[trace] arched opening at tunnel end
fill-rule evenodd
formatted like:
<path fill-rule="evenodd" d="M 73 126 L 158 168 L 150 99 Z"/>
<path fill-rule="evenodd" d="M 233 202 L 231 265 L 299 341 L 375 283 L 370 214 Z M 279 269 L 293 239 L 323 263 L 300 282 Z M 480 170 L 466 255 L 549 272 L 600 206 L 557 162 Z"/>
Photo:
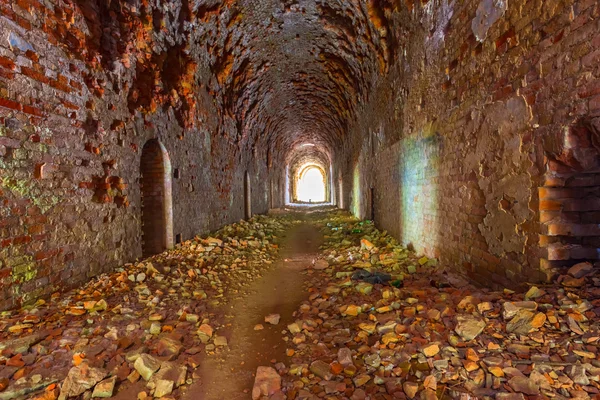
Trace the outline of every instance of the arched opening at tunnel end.
<path fill-rule="evenodd" d="M 286 161 L 286 204 L 312 205 L 322 205 L 331 204 L 333 200 L 333 190 L 331 181 L 332 173 L 332 165 L 330 152 L 320 146 L 311 144 L 303 144 L 294 147 L 292 151 L 288 154 Z"/>
<path fill-rule="evenodd" d="M 301 169 L 299 173 L 294 177 L 295 181 L 295 192 L 294 201 L 302 203 L 322 203 L 326 202 L 326 173 L 318 166 L 309 164 Z"/>

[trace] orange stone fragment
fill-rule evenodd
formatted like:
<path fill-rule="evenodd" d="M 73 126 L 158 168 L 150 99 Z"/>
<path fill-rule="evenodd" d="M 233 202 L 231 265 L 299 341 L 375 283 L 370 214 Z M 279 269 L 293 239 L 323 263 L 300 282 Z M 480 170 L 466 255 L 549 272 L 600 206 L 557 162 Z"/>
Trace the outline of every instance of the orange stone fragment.
<path fill-rule="evenodd" d="M 95 306 L 96 305 L 96 301 L 92 301 L 94 300 L 90 301 L 85 301 L 84 304 L 84 309 L 88 310 L 92 310 Z"/>
<path fill-rule="evenodd" d="M 82 363 L 85 358 L 85 354 L 83 353 L 77 353 L 73 355 L 73 364 L 74 366 L 78 366 Z"/>
<path fill-rule="evenodd" d="M 471 361 L 475 362 L 479 361 L 479 357 L 475 351 L 471 348 L 468 348 L 466 352 L 466 359 Z"/>
<path fill-rule="evenodd" d="M 478 364 L 472 361 L 466 360 L 464 361 L 463 362 L 464 368 L 469 372 L 474 371 L 480 368 Z"/>
<path fill-rule="evenodd" d="M 339 375 L 344 369 L 343 364 L 342 366 L 339 362 L 335 362 L 331 364 L 331 372 L 336 375 Z"/>
<path fill-rule="evenodd" d="M 537 313 L 533 319 L 531 326 L 534 328 L 539 328 L 543 326 L 546 320 L 546 316 L 545 314 L 540 312 L 541 313 Z"/>
<path fill-rule="evenodd" d="M 22 355 L 20 354 L 18 354 L 14 356 L 6 361 L 6 365 L 8 366 L 19 367 L 19 368 L 25 366 L 25 362 L 22 359 Z"/>
<path fill-rule="evenodd" d="M 500 349 L 500 346 L 498 344 L 491 342 L 489 342 L 487 347 L 489 351 L 490 350 L 496 350 Z"/>
<path fill-rule="evenodd" d="M 23 377 L 27 374 L 27 367 L 25 367 L 20 369 L 13 375 L 12 379 L 17 380 L 21 379 Z"/>

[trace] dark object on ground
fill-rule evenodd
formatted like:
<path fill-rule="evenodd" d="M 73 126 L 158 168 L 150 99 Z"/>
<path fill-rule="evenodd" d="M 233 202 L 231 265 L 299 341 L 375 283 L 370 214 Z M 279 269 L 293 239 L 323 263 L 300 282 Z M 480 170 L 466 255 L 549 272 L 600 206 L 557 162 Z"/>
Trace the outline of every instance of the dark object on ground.
<path fill-rule="evenodd" d="M 403 287 L 403 281 L 398 279 L 394 280 L 395 281 L 390 282 L 390 285 L 394 287 L 399 288 Z"/>
<path fill-rule="evenodd" d="M 364 269 L 360 269 L 355 272 L 352 276 L 352 280 L 358 280 L 366 282 L 373 284 L 385 284 L 391 280 L 391 275 L 385 273 L 374 271 L 376 272 L 370 272 Z"/>
<path fill-rule="evenodd" d="M 442 288 L 448 288 L 452 286 L 449 283 L 435 280 L 431 279 L 433 280 L 430 280 L 430 285 L 439 289 Z"/>

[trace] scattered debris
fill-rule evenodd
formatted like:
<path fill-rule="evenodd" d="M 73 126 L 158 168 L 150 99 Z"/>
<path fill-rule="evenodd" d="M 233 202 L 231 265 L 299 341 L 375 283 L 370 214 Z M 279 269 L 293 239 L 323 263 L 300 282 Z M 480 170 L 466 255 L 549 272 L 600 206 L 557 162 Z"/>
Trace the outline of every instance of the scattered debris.
<path fill-rule="evenodd" d="M 148 386 L 142 398 L 180 398 L 188 385 L 200 379 L 194 372 L 200 364 L 199 351 L 213 356 L 227 351 L 227 339 L 222 332 L 224 320 L 213 315 L 224 303 L 229 292 L 238 293 L 250 281 L 257 279 L 278 257 L 278 241 L 282 234 L 299 221 L 293 216 L 255 216 L 251 220 L 229 225 L 206 238 L 198 237 L 180 244 L 174 249 L 139 262 L 127 264 L 113 272 L 96 277 L 82 287 L 65 294 L 56 294 L 48 301 L 40 301 L 23 309 L 3 313 L 0 325 L 0 399 L 34 398 L 40 400 L 50 400 L 74 398 L 108 398 L 116 395 L 142 379 Z M 50 375 L 38 373 L 43 369 L 50 371 Z"/>
<path fill-rule="evenodd" d="M 507 290 L 499 292 L 477 289 L 437 266 L 435 260 L 414 254 L 368 222 L 357 221 L 344 212 L 311 215 L 309 221 L 321 229 L 325 238 L 321 258 L 328 266 L 298 271 L 306 276 L 307 300 L 300 305 L 282 332 L 287 360 L 273 360 L 273 367 L 258 367 L 251 398 L 292 399 L 345 398 L 358 400 L 372 398 L 493 398 L 503 400 L 533 398 L 596 398 L 600 393 L 600 280 L 592 263 L 579 263 L 563 273 L 554 285 L 532 286 L 524 294 Z M 195 371 L 200 364 L 199 352 L 211 356 L 228 352 L 228 333 L 214 310 L 226 303 L 227 296 L 246 282 L 260 277 L 261 265 L 272 263 L 277 255 L 277 237 L 295 223 L 293 217 L 260 217 L 224 228 L 207 239 L 197 238 L 180 244 L 176 249 L 96 278 L 82 288 L 7 314 L 0 321 L 0 399 L 25 398 L 48 400 L 75 398 L 110 398 L 137 381 L 147 386 L 138 398 L 181 398 L 187 386 L 199 378 Z M 266 315 L 265 323 L 279 325 L 279 314 Z M 47 365 L 53 366 L 51 376 L 38 372 Z"/>
<path fill-rule="evenodd" d="M 390 281 L 392 278 L 390 274 L 383 273 L 376 271 L 372 272 L 362 269 L 361 269 L 352 274 L 352 280 L 357 281 L 363 281 L 372 284 L 384 284 Z"/>
<path fill-rule="evenodd" d="M 279 323 L 280 319 L 281 318 L 279 314 L 270 314 L 265 317 L 265 322 L 273 325 L 277 325 Z"/>
<path fill-rule="evenodd" d="M 329 267 L 329 263 L 325 260 L 323 259 L 319 259 L 315 261 L 314 264 L 313 268 L 317 270 L 323 270 L 328 268 Z"/>
<path fill-rule="evenodd" d="M 252 399 L 257 400 L 264 396 L 264 398 L 268 398 L 281 390 L 281 378 L 277 371 L 274 368 L 261 366 L 257 369 L 255 381 L 252 393 Z"/>
<path fill-rule="evenodd" d="M 289 326 L 284 340 L 293 346 L 282 385 L 287 397 L 304 399 L 333 398 L 365 399 L 372 398 L 455 398 L 524 399 L 528 396 L 541 396 L 545 398 L 598 397 L 600 390 L 600 360 L 598 348 L 600 344 L 600 281 L 590 263 L 573 267 L 561 277 L 556 285 L 532 286 L 526 293 L 498 292 L 477 289 L 438 267 L 435 260 L 417 255 L 401 247 L 391 236 L 379 231 L 370 223 L 357 221 L 343 213 L 331 213 L 315 223 L 321 226 L 326 242 L 322 247 L 322 257 L 329 260 L 329 269 L 307 272 L 310 298 L 297 309 L 295 324 Z M 369 278 L 384 273 L 385 279 Z M 307 335 L 306 340 L 295 340 L 299 335 Z"/>

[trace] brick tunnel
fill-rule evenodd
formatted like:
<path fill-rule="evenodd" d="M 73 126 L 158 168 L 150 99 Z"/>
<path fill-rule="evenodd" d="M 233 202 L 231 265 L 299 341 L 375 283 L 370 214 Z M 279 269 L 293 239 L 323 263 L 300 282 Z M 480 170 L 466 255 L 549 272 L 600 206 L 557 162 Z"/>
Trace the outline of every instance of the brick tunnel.
<path fill-rule="evenodd" d="M 600 273 L 600 22 L 600 4 L 595 0 L 0 0 L 0 312 L 0 399 L 55 399 L 103 397 L 126 399 L 391 399 L 480 398 L 485 399 L 600 398 Z"/>

